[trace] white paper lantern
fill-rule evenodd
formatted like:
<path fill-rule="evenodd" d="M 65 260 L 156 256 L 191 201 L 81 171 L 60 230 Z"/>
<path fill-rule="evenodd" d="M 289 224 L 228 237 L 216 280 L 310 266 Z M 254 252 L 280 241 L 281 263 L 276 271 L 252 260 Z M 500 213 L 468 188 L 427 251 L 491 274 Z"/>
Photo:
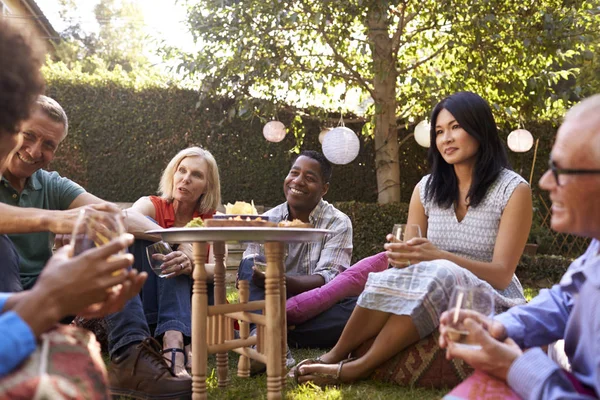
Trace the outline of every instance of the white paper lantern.
<path fill-rule="evenodd" d="M 430 148 L 430 125 L 427 120 L 423 120 L 416 125 L 414 131 L 414 137 L 417 143 L 421 146 L 426 148 Z"/>
<path fill-rule="evenodd" d="M 512 151 L 517 152 L 527 152 L 532 148 L 534 141 L 532 134 L 528 131 L 524 129 L 518 129 L 513 131 L 508 135 L 507 142 L 508 146 Z"/>
<path fill-rule="evenodd" d="M 360 147 L 360 142 L 356 134 L 351 129 L 344 127 L 337 127 L 328 132 L 323 139 L 322 147 L 323 153 L 328 160 L 333 164 L 344 165 L 353 161 L 358 155 Z"/>
<path fill-rule="evenodd" d="M 323 141 L 326 134 L 332 130 L 332 128 L 324 128 L 320 133 L 318 139 L 321 144 L 323 144 Z"/>
<path fill-rule="evenodd" d="M 266 140 L 276 143 L 281 141 L 285 138 L 286 132 L 285 126 L 282 122 L 278 121 L 270 121 L 264 126 L 263 130 L 263 134 Z"/>

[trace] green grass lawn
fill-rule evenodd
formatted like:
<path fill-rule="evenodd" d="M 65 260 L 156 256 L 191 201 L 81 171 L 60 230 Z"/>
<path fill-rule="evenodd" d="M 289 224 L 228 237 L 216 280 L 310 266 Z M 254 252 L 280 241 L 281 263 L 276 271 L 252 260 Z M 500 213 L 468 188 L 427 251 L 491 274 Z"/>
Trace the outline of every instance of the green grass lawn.
<path fill-rule="evenodd" d="M 312 384 L 302 385 L 297 385 L 289 378 L 284 393 L 284 398 L 297 400 L 314 399 L 348 399 L 352 400 L 381 399 L 413 399 L 417 400 L 434 399 L 439 399 L 449 390 L 431 390 L 419 388 L 406 388 L 396 385 L 372 381 L 367 381 L 351 384 L 342 385 L 338 388 L 330 387 L 323 389 Z M 208 383 L 208 394 L 210 399 L 259 399 L 266 398 L 266 375 L 247 378 L 240 378 L 236 376 L 238 355 L 229 353 L 229 369 L 230 383 L 226 389 L 219 389 L 217 385 L 215 360 L 214 356 L 209 357 L 208 369 L 209 373 Z M 324 350 L 296 349 L 292 351 L 294 357 L 298 362 L 306 358 L 313 358 L 323 353 Z"/>
<path fill-rule="evenodd" d="M 375 400 L 379 399 L 422 400 L 439 399 L 452 388 L 441 390 L 402 387 L 398 385 L 367 380 L 357 383 L 340 385 L 338 388 L 330 387 L 323 389 L 312 384 L 302 385 L 297 385 L 289 378 L 284 390 L 284 398 L 296 400 L 320 399 L 331 400 L 337 399 L 352 400 Z M 229 372 L 230 382 L 227 388 L 220 390 L 217 385 L 215 356 L 209 356 L 207 385 L 208 387 L 208 398 L 213 399 L 265 399 L 267 391 L 265 374 L 256 377 L 246 378 L 237 378 L 237 364 L 239 356 L 235 353 L 229 352 Z M 292 354 L 297 362 L 307 358 L 314 358 L 322 354 L 325 350 L 303 349 L 293 349 Z M 525 287 L 524 292 L 528 301 L 537 295 L 539 289 Z M 228 287 L 227 299 L 232 303 L 237 302 L 237 292 Z M 121 396 L 121 400 L 128 399 Z"/>

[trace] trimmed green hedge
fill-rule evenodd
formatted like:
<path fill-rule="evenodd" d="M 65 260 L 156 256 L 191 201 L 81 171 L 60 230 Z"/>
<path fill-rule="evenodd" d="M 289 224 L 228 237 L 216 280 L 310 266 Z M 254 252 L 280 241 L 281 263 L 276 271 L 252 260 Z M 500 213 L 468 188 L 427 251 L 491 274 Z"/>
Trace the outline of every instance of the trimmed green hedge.
<path fill-rule="evenodd" d="M 156 192 L 161 172 L 171 158 L 181 149 L 193 145 L 204 146 L 214 154 L 221 170 L 223 202 L 254 199 L 255 203 L 273 206 L 283 201 L 282 181 L 287 173 L 293 155 L 290 151 L 297 145 L 292 133 L 279 143 L 268 143 L 262 136 L 263 123 L 257 118 L 245 119 L 232 112 L 230 100 L 198 103 L 198 94 L 192 90 L 153 87 L 138 89 L 116 81 L 96 79 L 79 74 L 48 73 L 48 93 L 62 104 L 70 118 L 70 134 L 61 146 L 51 167 L 81 184 L 97 196 L 112 201 L 129 202 Z M 357 160 L 348 165 L 334 167 L 331 189 L 325 198 L 329 201 L 377 202 L 373 139 L 361 135 L 361 149 Z M 427 173 L 427 151 L 410 138 L 400 147 L 400 163 L 402 200 L 408 201 L 414 187 L 421 177 Z M 550 124 L 532 125 L 528 127 L 536 137 L 542 137 L 534 179 L 538 179 L 545 168 L 549 150 L 553 141 L 554 129 Z M 304 138 L 302 149 L 322 149 L 317 139 L 322 127 L 334 124 L 331 119 L 323 122 L 303 116 Z M 527 179 L 533 151 L 523 154 L 510 154 L 513 164 Z M 278 118 L 289 127 L 296 114 L 283 110 L 278 113 Z M 346 124 L 357 133 L 362 131 L 362 123 Z M 412 128 L 401 127 L 399 137 L 404 138 Z M 505 137 L 511 129 L 505 129 L 501 134 Z"/>
<path fill-rule="evenodd" d="M 394 224 L 406 222 L 408 213 L 408 205 L 404 203 L 399 203 L 382 205 L 375 203 L 343 202 L 334 203 L 338 209 L 348 215 L 352 222 L 353 226 L 353 243 L 354 247 L 352 261 L 353 263 L 359 260 L 383 251 L 383 245 L 386 241 L 386 235 L 391 233 Z"/>

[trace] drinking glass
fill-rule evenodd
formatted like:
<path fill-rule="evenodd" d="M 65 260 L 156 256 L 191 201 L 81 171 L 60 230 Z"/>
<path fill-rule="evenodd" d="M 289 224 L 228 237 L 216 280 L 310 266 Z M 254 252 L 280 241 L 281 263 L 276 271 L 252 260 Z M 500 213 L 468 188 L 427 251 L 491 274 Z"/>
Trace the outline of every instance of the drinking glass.
<path fill-rule="evenodd" d="M 392 234 L 394 237 L 394 241 L 399 242 L 405 242 L 411 239 L 416 237 L 421 238 L 421 233 L 420 226 L 417 224 L 395 224 L 393 227 Z"/>
<path fill-rule="evenodd" d="M 417 237 L 421 238 L 421 232 L 419 224 L 394 224 L 392 232 L 393 237 L 392 242 L 405 242 L 413 238 Z M 411 260 L 405 260 L 406 263 L 403 267 L 411 265 Z"/>
<path fill-rule="evenodd" d="M 457 286 L 453 289 L 448 308 L 449 319 L 447 330 L 447 338 L 455 343 L 455 344 L 473 349 L 481 349 L 481 345 L 473 341 L 463 323 L 465 318 L 469 315 L 468 311 L 475 311 L 491 319 L 494 314 L 494 298 L 490 289 L 480 288 L 472 288 Z"/>
<path fill-rule="evenodd" d="M 82 208 L 80 211 L 72 233 L 73 256 L 76 256 L 87 250 L 95 247 L 99 247 L 122 235 L 125 231 L 122 216 L 120 212 L 101 211 L 91 208 Z M 118 253 L 124 253 L 124 249 Z"/>
<path fill-rule="evenodd" d="M 146 247 L 146 251 L 149 264 L 151 268 L 156 275 L 161 278 L 166 278 L 174 274 L 172 273 L 164 274 L 161 267 L 164 262 L 165 256 L 173 251 L 168 242 L 160 241 Z"/>

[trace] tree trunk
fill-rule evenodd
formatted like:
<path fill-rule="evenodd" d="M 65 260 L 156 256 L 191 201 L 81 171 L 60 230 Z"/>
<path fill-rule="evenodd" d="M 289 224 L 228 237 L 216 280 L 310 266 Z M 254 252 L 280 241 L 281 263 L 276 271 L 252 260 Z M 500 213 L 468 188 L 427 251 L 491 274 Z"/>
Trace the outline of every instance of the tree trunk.
<path fill-rule="evenodd" d="M 375 162 L 378 192 L 378 203 L 383 204 L 400 201 L 400 173 L 398 159 L 399 153 L 398 134 L 396 124 L 396 87 L 397 71 L 392 50 L 392 40 L 388 34 L 388 23 L 386 2 L 379 2 L 380 6 L 369 10 L 367 17 L 368 35 L 371 43 L 373 56 L 375 120 L 374 134 L 375 138 Z"/>

